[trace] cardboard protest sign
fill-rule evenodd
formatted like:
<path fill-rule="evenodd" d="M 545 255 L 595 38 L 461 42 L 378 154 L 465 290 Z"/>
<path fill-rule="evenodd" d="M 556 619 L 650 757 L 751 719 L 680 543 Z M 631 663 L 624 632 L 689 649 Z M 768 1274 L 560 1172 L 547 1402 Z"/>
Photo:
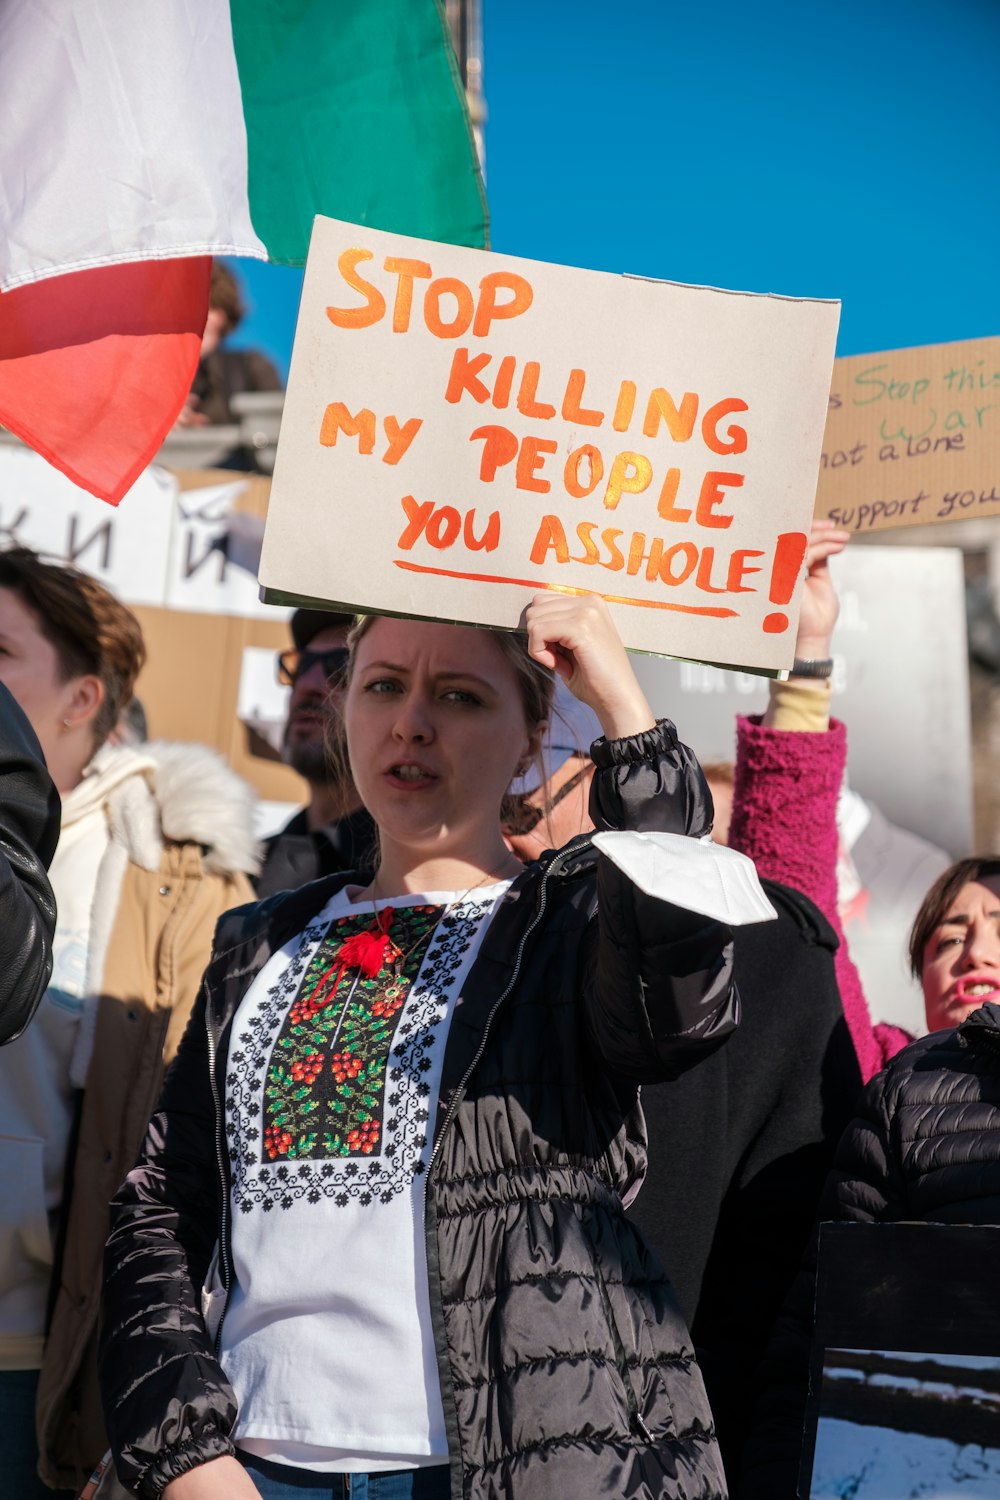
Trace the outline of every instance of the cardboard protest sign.
<path fill-rule="evenodd" d="M 799 580 L 816 481 L 839 311 L 837 303 L 733 293 L 556 266 L 413 239 L 318 217 L 309 251 L 259 576 L 266 600 L 312 602 L 514 628 L 535 591 L 598 592 L 609 600 L 625 643 L 637 649 L 780 670 L 792 661 Z"/>
<path fill-rule="evenodd" d="M 1000 337 L 840 358 L 836 361 L 821 463 L 816 512 L 855 532 L 1000 515 Z"/>
<path fill-rule="evenodd" d="M 1000 1230 L 995 1226 L 837 1223 L 821 1225 L 812 1372 L 799 1494 L 817 1500 L 848 1496 L 863 1500 L 918 1494 L 926 1500 L 986 1500 L 1000 1493 L 1000 1315 L 994 1290 Z"/>

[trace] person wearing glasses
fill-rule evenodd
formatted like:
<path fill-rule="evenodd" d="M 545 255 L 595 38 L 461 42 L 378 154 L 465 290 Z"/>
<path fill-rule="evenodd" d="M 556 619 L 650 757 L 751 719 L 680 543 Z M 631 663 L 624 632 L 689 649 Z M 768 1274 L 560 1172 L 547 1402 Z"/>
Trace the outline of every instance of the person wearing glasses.
<path fill-rule="evenodd" d="M 255 887 L 261 900 L 284 889 L 295 889 L 316 878 L 365 865 L 372 842 L 372 824 L 346 769 L 346 756 L 330 755 L 329 745 L 335 745 L 341 730 L 341 676 L 348 657 L 346 639 L 353 615 L 298 608 L 290 621 L 294 646 L 278 655 L 278 679 L 291 689 L 283 746 L 285 760 L 309 785 L 309 802 L 277 833 L 266 840 L 263 866 Z"/>

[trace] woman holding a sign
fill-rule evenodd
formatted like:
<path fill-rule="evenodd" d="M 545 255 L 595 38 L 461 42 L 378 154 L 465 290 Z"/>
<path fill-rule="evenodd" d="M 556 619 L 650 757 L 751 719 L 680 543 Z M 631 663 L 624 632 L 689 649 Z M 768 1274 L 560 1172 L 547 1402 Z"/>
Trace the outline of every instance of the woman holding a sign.
<path fill-rule="evenodd" d="M 645 1168 L 638 1084 L 687 1069 L 721 1043 L 736 1021 L 728 929 L 691 895 L 712 814 L 701 772 L 666 720 L 655 723 L 602 601 L 543 595 L 528 608 L 527 636 L 369 616 L 353 632 L 344 718 L 354 778 L 380 832 L 375 877 L 336 876 L 232 914 L 221 924 L 198 1008 L 137 1165 L 118 1194 L 108 1252 L 102 1367 L 105 1406 L 120 1478 L 137 1495 L 175 1500 L 296 1495 L 406 1497 L 724 1496 L 725 1484 L 700 1375 L 669 1284 L 622 1210 Z M 501 839 L 500 808 L 510 782 L 537 752 L 556 670 L 601 719 L 592 807 L 598 830 L 524 870 Z M 647 844 L 684 861 L 681 878 L 659 880 L 639 857 Z"/>

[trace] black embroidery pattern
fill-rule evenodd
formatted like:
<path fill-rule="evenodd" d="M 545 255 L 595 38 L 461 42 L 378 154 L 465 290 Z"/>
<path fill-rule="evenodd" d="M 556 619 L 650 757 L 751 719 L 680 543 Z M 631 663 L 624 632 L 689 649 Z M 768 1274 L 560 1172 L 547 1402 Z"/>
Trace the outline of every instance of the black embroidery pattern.
<path fill-rule="evenodd" d="M 432 1068 L 430 1052 L 447 1009 L 448 992 L 493 898 L 468 896 L 439 920 L 440 907 L 414 906 L 395 909 L 392 940 L 408 957 L 388 997 L 385 976 L 366 980 L 355 968 L 346 971 L 331 1002 L 324 1004 L 323 977 L 335 969 L 339 950 L 346 938 L 371 924 L 371 914 L 355 913 L 307 928 L 284 973 L 248 1017 L 231 1050 L 227 1078 L 226 1128 L 235 1203 L 242 1212 L 331 1198 L 339 1206 L 390 1201 L 423 1171 L 433 1103 L 425 1076 Z M 425 951 L 422 938 L 432 931 Z"/>

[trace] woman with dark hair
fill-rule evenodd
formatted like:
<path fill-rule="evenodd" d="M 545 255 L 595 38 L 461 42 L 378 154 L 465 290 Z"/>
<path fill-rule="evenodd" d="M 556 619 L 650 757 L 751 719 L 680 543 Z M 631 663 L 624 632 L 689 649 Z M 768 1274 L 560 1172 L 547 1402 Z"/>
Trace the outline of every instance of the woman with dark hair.
<path fill-rule="evenodd" d="M 0 1052 L 0 1398 L 4 1489 L 21 1500 L 52 1495 L 46 1484 L 75 1492 L 106 1447 L 97 1392 L 96 1349 L 101 1263 L 109 1200 L 137 1153 L 168 1062 L 183 1032 L 219 915 L 252 894 L 246 875 L 256 864 L 249 790 L 209 751 L 199 746 L 116 747 L 109 743 L 146 656 L 137 618 L 92 577 L 17 546 L 0 553 L 0 678 L 31 723 L 62 801 L 62 826 L 49 874 L 57 905 L 52 977 L 29 1028 Z"/>
<path fill-rule="evenodd" d="M 353 631 L 343 711 L 352 775 L 379 833 L 374 874 L 336 875 L 230 915 L 220 926 L 201 997 L 137 1165 L 117 1196 L 107 1256 L 101 1383 L 119 1478 L 144 1500 L 203 1500 L 312 1495 L 534 1500 L 625 1494 L 716 1500 L 726 1493 L 712 1423 L 689 1340 L 669 1286 L 622 1209 L 644 1172 L 639 1082 L 672 1076 L 712 1052 L 736 1022 L 728 928 L 635 886 L 615 863 L 631 834 L 586 836 L 524 869 L 503 841 L 499 811 L 511 782 L 537 754 L 556 670 L 600 718 L 592 807 L 598 829 L 704 835 L 711 807 L 697 764 L 666 721 L 655 723 L 602 601 L 540 595 L 527 610 L 527 640 L 503 632 L 370 616 Z M 691 859 L 709 850 L 677 841 Z"/>
<path fill-rule="evenodd" d="M 996 928 L 988 913 L 999 906 L 1000 855 L 960 859 L 941 875 L 928 892 L 915 919 L 909 942 L 910 970 L 922 986 L 929 1033 L 962 1024 L 983 1003 L 1000 1001 L 1000 948 L 993 947 Z M 980 953 L 985 961 L 983 972 L 975 971 Z"/>

